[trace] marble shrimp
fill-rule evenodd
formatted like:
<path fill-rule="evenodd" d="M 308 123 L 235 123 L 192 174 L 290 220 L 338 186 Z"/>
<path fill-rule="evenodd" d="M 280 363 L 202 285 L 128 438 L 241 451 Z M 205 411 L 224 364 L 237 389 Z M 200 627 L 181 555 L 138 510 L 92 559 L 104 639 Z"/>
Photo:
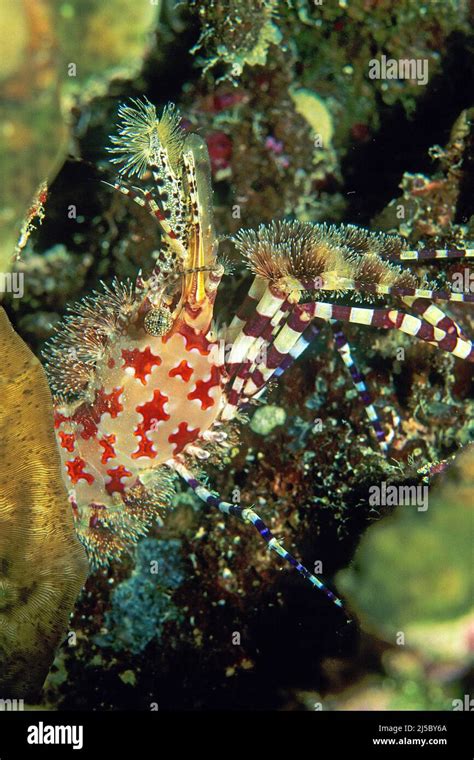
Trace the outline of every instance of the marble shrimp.
<path fill-rule="evenodd" d="M 109 149 L 118 172 L 111 186 L 148 211 L 159 227 L 161 238 L 158 259 L 149 277 L 139 273 L 135 282 L 115 281 L 71 308 L 46 348 L 47 368 L 55 400 L 55 429 L 76 526 L 94 567 L 104 566 L 130 548 L 168 508 L 178 474 L 205 504 L 253 525 L 272 551 L 285 560 L 339 608 L 344 605 L 324 583 L 286 550 L 252 508 L 226 501 L 206 486 L 199 474 L 205 464 L 218 462 L 237 441 L 246 410 L 292 365 L 326 324 L 333 331 L 335 347 L 349 371 L 381 450 L 386 454 L 391 444 L 343 331 L 344 322 L 399 331 L 471 363 L 474 359 L 474 347 L 457 322 L 438 306 L 439 302 L 474 301 L 474 294 L 430 288 L 405 267 L 404 262 L 472 258 L 474 250 L 409 251 L 399 237 L 368 231 L 352 225 L 332 225 L 282 221 L 238 232 L 233 241 L 255 277 L 245 299 L 229 325 L 217 329 L 212 312 L 224 269 L 218 258 L 218 241 L 214 228 L 211 184 L 208 151 L 204 139 L 181 128 L 178 111 L 169 104 L 158 117 L 155 107 L 144 98 L 119 106 L 119 128 Z M 387 306 L 373 306 L 381 298 Z"/>

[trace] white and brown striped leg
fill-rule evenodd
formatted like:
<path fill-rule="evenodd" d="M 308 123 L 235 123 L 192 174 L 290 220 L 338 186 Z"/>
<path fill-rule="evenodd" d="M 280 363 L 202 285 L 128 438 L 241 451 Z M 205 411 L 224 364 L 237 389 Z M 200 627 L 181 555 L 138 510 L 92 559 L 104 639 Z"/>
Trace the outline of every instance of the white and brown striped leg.
<path fill-rule="evenodd" d="M 280 376 L 300 356 L 310 343 L 320 333 L 320 328 L 313 319 L 308 326 L 304 327 L 304 320 L 298 323 L 292 322 L 293 326 L 285 324 L 273 344 L 269 347 L 265 363 L 255 369 L 246 384 L 243 390 L 242 398 L 259 397 L 271 378 Z M 364 378 L 355 365 L 350 346 L 338 323 L 331 322 L 334 334 L 336 347 L 342 359 L 350 374 L 364 406 L 368 418 L 373 429 L 378 443 L 384 453 L 388 450 L 388 441 L 374 405 Z M 297 306 L 293 311 L 299 312 L 301 307 Z"/>
<path fill-rule="evenodd" d="M 411 297 L 402 297 L 401 300 L 407 307 L 421 318 L 449 334 L 455 334 L 459 337 L 465 340 L 469 340 L 459 324 L 450 316 L 444 313 L 437 305 L 426 299 L 415 298 Z"/>
<path fill-rule="evenodd" d="M 151 216 L 155 216 L 151 205 L 145 196 L 145 192 L 137 188 L 128 185 L 123 179 L 119 182 L 115 180 L 113 183 L 103 180 L 102 183 L 121 193 L 133 201 L 138 205 L 148 211 Z"/>
<path fill-rule="evenodd" d="M 152 217 L 155 218 L 163 231 L 168 242 L 172 249 L 178 252 L 182 261 L 186 261 L 186 252 L 182 242 L 178 239 L 178 235 L 171 227 L 166 218 L 165 212 L 161 210 L 151 191 L 143 191 L 137 188 L 134 188 L 128 185 L 123 181 L 116 181 L 112 183 L 103 182 L 124 195 L 143 208 L 147 210 Z"/>
<path fill-rule="evenodd" d="M 267 355 L 273 343 L 283 328 L 292 307 L 286 300 L 281 307 L 265 326 L 260 336 L 257 337 L 248 354 L 245 360 L 241 365 L 234 377 L 231 388 L 241 394 L 246 383 L 249 377 L 261 367 L 266 365 Z"/>
<path fill-rule="evenodd" d="M 455 293 L 445 290 L 433 290 L 381 285 L 381 284 L 361 282 L 345 278 L 332 278 L 332 283 L 325 283 L 323 278 L 318 278 L 314 280 L 302 281 L 301 286 L 308 290 L 351 290 L 361 293 L 373 295 L 387 295 L 399 299 L 425 321 L 449 334 L 454 333 L 461 339 L 468 340 L 461 328 L 453 318 L 443 312 L 434 302 L 438 301 L 457 302 L 474 302 L 474 294 L 468 293 Z"/>
<path fill-rule="evenodd" d="M 231 321 L 226 330 L 226 334 L 225 339 L 228 344 L 233 343 L 237 336 L 242 330 L 245 324 L 255 311 L 258 304 L 268 286 L 268 282 L 263 278 L 256 276 L 253 281 L 247 294 L 242 304 Z"/>
<path fill-rule="evenodd" d="M 287 303 L 285 301 L 272 318 L 267 323 L 264 327 L 261 335 L 257 337 L 255 341 L 249 349 L 249 353 L 237 368 L 233 367 L 227 363 L 226 368 L 228 375 L 230 370 L 234 370 L 227 384 L 226 392 L 227 398 L 227 403 L 222 413 L 222 419 L 231 419 L 235 414 L 238 408 L 249 399 L 243 397 L 243 390 L 251 371 L 253 371 L 264 361 L 267 354 L 268 347 L 271 343 L 275 334 L 277 334 L 287 316 Z"/>
<path fill-rule="evenodd" d="M 223 420 L 230 419 L 235 415 L 244 382 L 249 368 L 265 343 L 262 337 L 264 333 L 268 335 L 285 315 L 286 296 L 271 286 L 267 286 L 251 317 L 249 317 L 236 337 L 232 345 L 229 356 L 226 360 L 226 369 L 229 376 L 227 395 L 227 403 L 221 414 Z"/>
<path fill-rule="evenodd" d="M 332 321 L 331 324 L 333 331 L 337 350 L 349 372 L 355 387 L 364 406 L 365 412 L 374 431 L 376 439 L 382 451 L 386 453 L 389 447 L 389 442 L 381 424 L 377 411 L 363 375 L 358 369 L 354 361 L 350 345 L 342 330 L 339 322 Z M 389 440 L 392 440 L 394 435 L 393 430 Z"/>
<path fill-rule="evenodd" d="M 259 398 L 265 391 L 270 381 L 279 377 L 291 367 L 319 334 L 325 323 L 315 319 L 310 322 L 294 343 L 282 357 L 277 355 L 268 357 L 265 365 L 257 368 L 251 379 L 258 390 L 252 398 Z M 276 359 L 280 363 L 273 369 L 269 364 L 274 364 Z"/>
<path fill-rule="evenodd" d="M 471 342 L 461 339 L 458 335 L 449 334 L 419 318 L 391 308 L 370 308 L 343 306 L 324 302 L 314 302 L 302 305 L 302 310 L 312 317 L 318 317 L 326 321 L 337 320 L 386 329 L 395 329 L 424 341 L 435 345 L 439 348 L 470 362 L 474 361 L 474 348 Z M 296 317 L 294 312 L 289 322 Z"/>
<path fill-rule="evenodd" d="M 474 258 L 474 249 L 423 249 L 418 251 L 412 250 L 403 250 L 396 254 L 391 253 L 387 255 L 382 254 L 384 259 L 392 261 L 403 261 L 405 262 L 454 259 Z"/>
<path fill-rule="evenodd" d="M 259 364 L 254 367 L 242 390 L 242 397 L 248 399 L 262 392 L 264 388 L 274 375 L 277 369 L 285 365 L 286 359 L 288 367 L 292 362 L 292 352 L 298 355 L 307 347 L 308 341 L 305 332 L 310 326 L 309 319 L 299 321 L 296 330 L 293 326 L 292 314 L 300 312 L 300 305 L 295 305 L 291 310 L 288 317 L 271 344 L 267 348 L 266 355 Z"/>
<path fill-rule="evenodd" d="M 270 285 L 267 285 L 263 294 L 251 315 L 244 323 L 241 329 L 234 339 L 228 360 L 229 372 L 233 373 L 240 367 L 241 363 L 247 359 L 250 349 L 262 334 L 264 330 L 274 317 L 278 318 L 283 306 L 287 299 L 286 295 Z"/>
<path fill-rule="evenodd" d="M 431 302 L 451 302 L 474 303 L 474 293 L 464 292 L 456 292 L 449 290 L 405 287 L 363 283 L 356 280 L 347 280 L 341 279 L 341 288 L 355 290 L 359 292 L 378 295 L 386 295 L 404 298 L 418 298 L 427 300 Z"/>
<path fill-rule="evenodd" d="M 280 377 L 284 372 L 288 370 L 319 334 L 324 323 L 317 323 L 317 320 L 313 320 L 307 328 L 303 332 L 300 337 L 282 360 L 280 364 L 275 369 L 273 375 L 276 378 Z"/>
<path fill-rule="evenodd" d="M 334 275 L 323 276 L 319 277 L 297 280 L 299 289 L 310 291 L 350 291 L 370 295 L 391 296 L 399 298 L 414 298 L 425 299 L 431 302 L 441 301 L 446 302 L 474 303 L 474 293 L 466 292 L 455 292 L 450 290 L 418 288 L 370 283 Z"/>

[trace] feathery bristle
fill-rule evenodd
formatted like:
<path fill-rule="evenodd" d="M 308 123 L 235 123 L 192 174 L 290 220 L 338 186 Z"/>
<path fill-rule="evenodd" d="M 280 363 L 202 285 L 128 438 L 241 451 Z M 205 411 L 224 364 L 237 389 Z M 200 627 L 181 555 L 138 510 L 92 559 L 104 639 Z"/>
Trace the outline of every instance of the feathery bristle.
<path fill-rule="evenodd" d="M 393 282 L 391 265 L 383 261 L 378 257 L 403 248 L 403 242 L 398 238 L 364 230 L 352 225 L 332 225 L 282 221 L 275 222 L 268 226 L 261 225 L 258 230 L 240 230 L 233 239 L 237 247 L 247 260 L 253 272 L 272 281 L 284 276 L 303 277 L 314 277 L 331 272 L 343 277 L 353 277 L 359 268 L 367 273 L 368 278 L 370 272 L 376 273 L 381 281 Z M 361 269 L 360 259 L 370 256 L 370 261 Z"/>
<path fill-rule="evenodd" d="M 418 283 L 416 276 L 412 273 L 388 262 L 382 259 L 376 253 L 366 253 L 359 257 L 355 268 L 354 279 L 361 283 L 368 284 L 374 284 L 388 286 L 394 285 L 408 287 L 416 287 Z"/>
<path fill-rule="evenodd" d="M 223 267 L 225 275 L 231 275 L 235 273 L 236 268 L 236 264 L 230 257 L 227 253 L 220 253 L 217 258 L 216 264 Z"/>
<path fill-rule="evenodd" d="M 123 553 L 130 551 L 142 536 L 146 535 L 153 521 L 159 521 L 169 509 L 175 490 L 175 474 L 168 468 L 164 466 L 150 472 L 147 483 L 139 482 L 117 501 L 117 506 L 100 508 L 91 524 L 90 515 L 76 525 L 81 542 L 86 546 L 90 563 L 93 570 L 109 564 L 112 559 L 119 559 Z M 142 473 L 141 478 L 146 479 L 146 474 Z"/>
<path fill-rule="evenodd" d="M 241 230 L 232 238 L 238 249 L 247 260 L 252 271 L 263 278 L 274 281 L 286 276 L 301 277 L 315 277 L 326 271 L 340 270 L 346 276 L 350 276 L 352 272 L 349 251 L 339 245 L 339 240 L 336 234 L 337 228 L 326 225 L 314 225 L 297 221 L 292 222 L 276 221 L 267 226 L 262 224 L 257 230 Z"/>
<path fill-rule="evenodd" d="M 432 286 L 426 282 L 421 282 L 413 272 L 398 267 L 394 267 L 394 278 L 391 284 L 397 287 L 410 288 L 410 287 L 415 288 L 420 287 L 430 289 Z"/>
<path fill-rule="evenodd" d="M 103 292 L 95 292 L 68 308 L 68 313 L 55 329 L 55 332 L 44 348 L 45 367 L 55 398 L 74 398 L 84 392 L 92 379 L 97 365 L 103 357 L 106 350 L 133 312 L 136 303 L 134 285 L 129 281 L 124 283 L 114 280 L 110 288 L 102 283 Z"/>
<path fill-rule="evenodd" d="M 352 224 L 340 225 L 339 230 L 345 245 L 357 254 L 375 254 L 379 256 L 389 256 L 397 254 L 406 248 L 406 242 L 401 238 L 396 235 L 390 235 L 380 232 L 375 232 L 364 229 Z"/>
<path fill-rule="evenodd" d="M 174 105 L 170 104 L 165 107 L 160 118 L 158 118 L 155 106 L 147 100 L 132 100 L 130 105 L 121 105 L 118 112 L 121 122 L 118 135 L 110 137 L 114 147 L 106 149 L 111 153 L 117 155 L 110 160 L 119 166 L 119 173 L 131 176 L 135 174 L 139 177 L 143 176 L 149 166 L 160 166 L 159 148 L 165 150 L 171 167 L 176 173 L 180 164 L 183 147 L 184 133 L 180 126 L 180 115 Z"/>

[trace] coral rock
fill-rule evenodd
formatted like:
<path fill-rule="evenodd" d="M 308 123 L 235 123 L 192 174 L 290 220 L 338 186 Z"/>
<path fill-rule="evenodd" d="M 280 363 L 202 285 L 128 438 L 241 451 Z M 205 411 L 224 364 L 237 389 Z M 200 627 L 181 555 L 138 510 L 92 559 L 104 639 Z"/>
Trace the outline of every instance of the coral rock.
<path fill-rule="evenodd" d="M 13 330 L 4 311 L 0 308 L 0 352 L 2 359 L 0 382 L 2 402 L 0 410 L 0 458 L 2 465 L 0 477 L 0 695 L 33 699 L 41 687 L 58 645 L 65 634 L 69 614 L 86 578 L 87 564 L 84 551 L 74 533 L 72 515 L 60 472 L 60 463 L 54 435 L 51 395 L 40 363 Z"/>

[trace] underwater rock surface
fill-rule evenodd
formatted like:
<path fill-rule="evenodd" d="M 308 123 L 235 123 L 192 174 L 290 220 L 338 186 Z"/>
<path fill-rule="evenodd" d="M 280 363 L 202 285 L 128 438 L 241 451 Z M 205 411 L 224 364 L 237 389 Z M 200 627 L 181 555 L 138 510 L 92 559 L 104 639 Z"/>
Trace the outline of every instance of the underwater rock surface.
<path fill-rule="evenodd" d="M 95 642 L 101 647 L 110 647 L 116 651 L 129 651 L 135 654 L 141 652 L 153 638 L 160 640 L 163 634 L 165 622 L 173 620 L 181 622 L 182 614 L 177 606 L 174 610 L 170 600 L 171 593 L 183 582 L 185 575 L 180 554 L 180 542 L 176 540 L 160 541 L 153 539 L 143 539 L 137 547 L 135 564 L 131 577 L 116 587 L 111 597 L 112 609 L 105 614 L 104 627 L 107 632 L 97 636 Z"/>

